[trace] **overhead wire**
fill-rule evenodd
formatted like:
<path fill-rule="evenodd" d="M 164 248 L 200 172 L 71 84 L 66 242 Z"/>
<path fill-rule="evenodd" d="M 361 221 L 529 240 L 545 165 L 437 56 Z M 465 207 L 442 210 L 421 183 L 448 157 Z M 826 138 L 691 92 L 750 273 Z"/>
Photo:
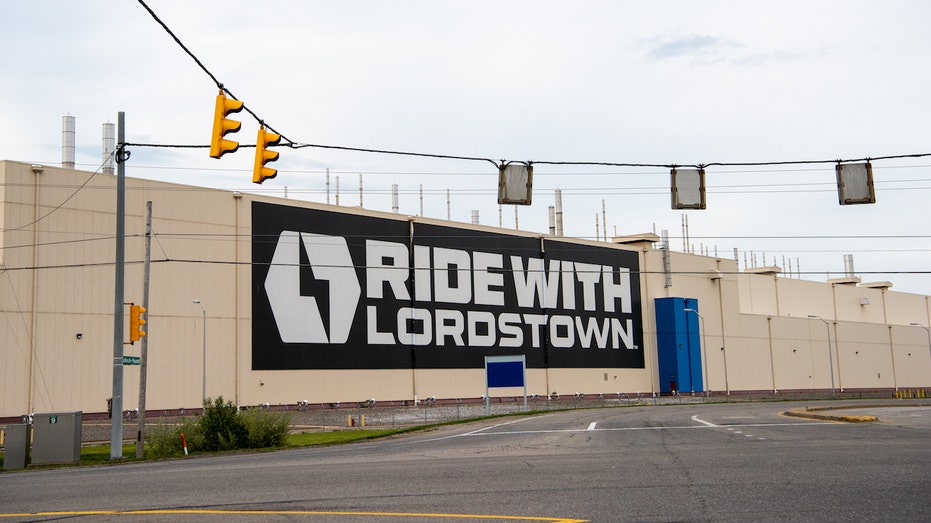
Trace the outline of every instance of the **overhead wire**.
<path fill-rule="evenodd" d="M 694 167 L 698 168 L 713 167 L 769 167 L 848 163 L 855 162 L 930 157 L 931 153 L 916 153 L 841 159 L 801 160 L 753 162 L 728 162 L 720 161 L 690 164 L 618 162 L 563 161 L 547 161 L 543 160 L 522 162 L 528 165 L 579 166 L 597 166 L 635 168 L 661 168 Z M 306 148 L 313 148 L 443 159 L 465 160 L 489 162 L 499 167 L 506 164 L 505 159 L 499 163 L 489 158 L 474 156 L 439 154 L 371 148 L 352 147 L 311 143 L 303 143 L 292 140 L 270 125 L 250 108 L 243 104 L 245 111 L 273 132 L 282 136 L 285 146 L 295 149 Z M 227 93 L 234 99 L 238 99 L 168 27 L 143 0 L 138 0 L 156 21 L 214 82 L 220 90 Z M 12 231 L 24 229 L 44 219 L 58 210 L 86 186 L 97 172 L 95 172 L 64 201 L 44 215 L 30 223 L 13 228 L 4 228 L 0 231 Z M 121 146 L 176 148 L 208 148 L 208 145 L 135 143 L 125 143 Z M 602 194 L 605 189 L 593 188 L 578 188 L 564 190 L 576 194 L 585 194 L 577 191 L 594 190 Z M 883 235 L 868 238 L 897 238 L 892 236 Z M 770 238 L 768 237 L 736 237 L 718 237 L 721 238 Z M 629 189 L 617 188 L 625 194 L 631 194 Z M 601 175 L 615 175 L 612 173 L 595 173 Z M 912 189 L 927 189 L 927 187 L 912 187 Z M 653 190 L 653 188 L 642 188 L 634 190 Z M 743 193 L 764 192 L 769 191 L 748 191 Z M 664 186 L 655 190 L 666 191 Z M 741 193 L 741 191 L 723 191 L 733 193 Z M 546 175 L 548 173 L 537 173 L 537 176 Z M 796 168 L 787 171 L 803 171 Z M 911 238 L 924 236 L 901 236 Z M 253 147 L 245 143 L 242 147 Z M 877 273 L 894 274 L 886 271 Z M 790 188 L 794 184 L 784 184 Z M 901 190 L 905 188 L 889 189 L 890 190 Z"/>
<path fill-rule="evenodd" d="M 522 163 L 526 165 L 585 166 L 598 166 L 647 168 L 663 168 L 672 169 L 680 167 L 693 167 L 699 169 L 712 166 L 731 167 L 748 167 L 854 163 L 865 161 L 931 157 L 931 153 L 900 154 L 846 159 L 829 159 L 749 162 L 733 162 L 717 161 L 706 163 L 680 164 L 672 163 L 603 162 L 583 161 L 562 161 L 532 160 L 515 162 L 502 159 L 500 162 L 486 157 L 429 153 L 309 143 L 303 143 L 291 139 L 268 123 L 244 103 L 242 109 L 252 116 L 258 123 L 281 137 L 281 144 L 293 149 L 314 148 L 402 156 L 489 162 L 501 169 L 510 163 Z M 242 101 L 226 87 L 158 16 L 143 0 L 137 0 L 152 17 L 216 85 L 221 90 L 237 101 Z M 210 145 L 181 145 L 138 143 L 126 143 L 126 146 L 176 148 L 204 148 Z M 241 147 L 255 147 L 244 143 Z"/>
<path fill-rule="evenodd" d="M 150 263 L 164 264 L 169 263 L 175 264 L 179 263 L 207 265 L 250 266 L 280 266 L 303 267 L 308 266 L 297 263 L 280 263 L 269 261 L 260 262 L 252 261 L 218 260 L 211 260 L 187 258 L 150 259 Z M 115 266 L 114 260 L 94 263 L 80 263 L 11 267 L 0 268 L 0 273 L 33 270 L 66 269 Z M 931 274 L 931 269 L 916 269 L 912 270 L 888 270 L 872 271 L 858 270 L 857 275 L 876 275 L 889 274 L 920 275 Z M 679 275 L 707 276 L 708 270 L 672 270 L 670 274 Z M 630 270 L 629 274 L 655 275 L 667 273 L 662 270 Z M 537 269 L 527 269 L 523 271 L 511 268 L 498 268 L 497 272 L 505 273 L 524 272 L 542 272 Z M 793 271 L 793 274 L 812 275 L 820 275 L 826 272 L 825 271 Z M 719 274 L 732 275 L 745 275 L 746 273 L 739 270 L 731 271 L 721 270 Z M 131 265 L 145 264 L 144 260 L 128 260 L 124 263 Z M 362 270 L 370 268 L 370 266 L 355 264 L 351 268 Z M 424 270 L 437 271 L 449 270 L 441 267 L 431 267 Z M 333 265 L 321 264 L 314 268 L 339 267 L 346 267 Z M 411 270 L 411 267 L 397 267 L 397 270 Z M 379 269 L 391 268 L 379 266 Z M 602 272 L 598 268 L 596 272 Z"/>
<path fill-rule="evenodd" d="M 19 231 L 38 223 L 59 210 L 84 188 L 94 177 L 99 174 L 104 165 L 109 161 L 109 157 L 103 161 L 94 172 L 66 198 L 42 216 L 35 219 L 31 222 L 16 227 L 6 228 L 0 228 L 0 232 L 6 232 Z M 110 156 L 111 157 L 116 153 L 111 151 Z"/>

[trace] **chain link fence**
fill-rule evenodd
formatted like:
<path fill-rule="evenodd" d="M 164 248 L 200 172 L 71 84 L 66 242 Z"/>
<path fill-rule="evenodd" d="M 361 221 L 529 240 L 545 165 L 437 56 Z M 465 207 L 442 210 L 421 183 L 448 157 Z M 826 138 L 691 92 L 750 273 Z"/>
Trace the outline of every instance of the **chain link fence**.
<path fill-rule="evenodd" d="M 393 401 L 379 402 L 371 399 L 365 402 L 312 404 L 302 402 L 296 405 L 258 407 L 290 412 L 294 430 L 300 432 L 361 429 L 398 428 L 474 419 L 490 415 L 503 415 L 534 411 L 549 411 L 590 408 L 648 406 L 763 401 L 797 401 L 843 399 L 889 399 L 889 391 L 795 391 L 784 393 L 768 391 L 706 394 L 702 393 L 655 396 L 648 394 L 626 394 L 528 396 L 525 405 L 523 397 L 494 397 L 486 404 L 484 399 L 456 400 L 437 400 L 430 398 L 419 401 Z"/>

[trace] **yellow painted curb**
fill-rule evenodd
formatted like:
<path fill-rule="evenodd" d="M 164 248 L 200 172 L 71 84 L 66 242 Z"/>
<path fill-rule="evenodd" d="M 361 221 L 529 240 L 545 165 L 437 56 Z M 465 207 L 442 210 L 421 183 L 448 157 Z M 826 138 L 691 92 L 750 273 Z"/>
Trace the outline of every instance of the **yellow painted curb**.
<path fill-rule="evenodd" d="M 815 411 L 856 408 L 858 407 L 842 406 L 844 407 L 812 407 L 798 408 L 782 413 L 787 416 L 828 421 L 852 423 L 877 422 L 879 417 L 871 415 L 840 415 L 822 414 Z"/>

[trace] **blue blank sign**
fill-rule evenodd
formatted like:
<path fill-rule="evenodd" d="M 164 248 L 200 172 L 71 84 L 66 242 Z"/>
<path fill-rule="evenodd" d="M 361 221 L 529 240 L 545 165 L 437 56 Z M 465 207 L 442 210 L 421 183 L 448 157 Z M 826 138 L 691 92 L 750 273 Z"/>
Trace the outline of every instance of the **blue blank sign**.
<path fill-rule="evenodd" d="M 498 362 L 488 361 L 486 364 L 486 372 L 487 386 L 490 388 L 503 387 L 521 387 L 525 385 L 524 380 L 524 363 L 520 360 L 515 361 L 504 361 Z"/>

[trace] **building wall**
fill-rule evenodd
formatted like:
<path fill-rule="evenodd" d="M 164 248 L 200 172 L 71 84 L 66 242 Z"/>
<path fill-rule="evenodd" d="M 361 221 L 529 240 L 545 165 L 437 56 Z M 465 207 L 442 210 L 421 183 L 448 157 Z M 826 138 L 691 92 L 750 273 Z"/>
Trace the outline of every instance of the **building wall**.
<path fill-rule="evenodd" d="M 485 393 L 482 369 L 392 369 L 252 371 L 252 200 L 394 219 L 399 216 L 128 178 L 127 187 L 125 302 L 142 303 L 146 201 L 153 201 L 153 227 L 148 325 L 147 408 L 154 410 L 199 407 L 202 396 L 227 398 L 241 405 L 403 400 L 477 398 Z M 645 368 L 530 368 L 527 373 L 528 394 L 650 394 L 658 391 L 654 298 L 676 296 L 698 299 L 705 379 L 709 391 L 818 390 L 841 389 L 887 389 L 931 386 L 931 341 L 924 327 L 931 319 L 928 297 L 863 286 L 830 284 L 739 271 L 736 261 L 669 251 L 671 285 L 667 287 L 662 251 L 648 246 L 609 246 L 600 242 L 564 239 L 580 244 L 639 252 Z M 0 173 L 0 418 L 52 410 L 104 411 L 111 393 L 113 356 L 115 181 L 113 176 L 49 167 L 36 175 L 29 164 L 2 161 Z M 125 366 L 123 403 L 126 410 L 137 406 L 140 366 Z M 140 355 L 141 343 L 123 346 L 126 355 Z M 516 396 L 524 391 L 501 389 L 491 395 Z M 474 230 L 514 234 L 482 226 Z M 450 224 L 446 221 L 423 219 L 424 223 Z"/>

